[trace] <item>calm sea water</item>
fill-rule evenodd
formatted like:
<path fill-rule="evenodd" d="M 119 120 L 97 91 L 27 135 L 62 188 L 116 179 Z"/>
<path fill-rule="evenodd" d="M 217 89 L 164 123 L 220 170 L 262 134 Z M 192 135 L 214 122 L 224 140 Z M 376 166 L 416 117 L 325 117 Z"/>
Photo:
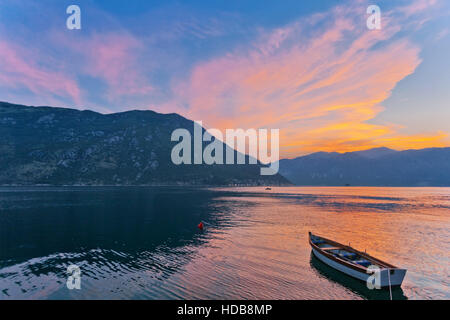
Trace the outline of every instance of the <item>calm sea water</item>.
<path fill-rule="evenodd" d="M 450 188 L 408 188 L 310 187 L 274 188 L 270 191 L 259 188 L 196 189 L 192 188 L 99 187 L 0 187 L 0 299 L 375 299 L 386 299 L 390 295 L 387 291 L 367 290 L 364 285 L 329 268 L 312 257 L 306 233 L 312 231 L 352 246 L 408 270 L 402 289 L 393 291 L 395 299 L 450 299 L 449 259 L 450 245 Z M 67 267 L 73 263 L 81 268 L 81 290 L 70 290 L 66 287 Z M 207 225 L 202 232 L 196 228 L 201 220 Z"/>

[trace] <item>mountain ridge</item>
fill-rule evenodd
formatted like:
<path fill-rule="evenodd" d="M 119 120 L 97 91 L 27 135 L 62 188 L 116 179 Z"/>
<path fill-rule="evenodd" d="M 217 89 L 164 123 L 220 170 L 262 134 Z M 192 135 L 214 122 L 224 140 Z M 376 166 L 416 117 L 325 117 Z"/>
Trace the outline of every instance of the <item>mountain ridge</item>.
<path fill-rule="evenodd" d="M 280 173 L 289 180 L 297 185 L 338 186 L 346 185 L 363 186 L 450 186 L 450 147 L 436 148 L 412 149 L 399 151 L 382 147 L 359 151 L 342 153 L 332 152 L 319 152 L 291 159 L 280 159 Z"/>
<path fill-rule="evenodd" d="M 288 181 L 280 175 L 266 176 L 259 176 L 261 164 L 253 165 L 174 165 L 171 160 L 171 150 L 178 142 L 171 142 L 171 133 L 177 128 L 186 128 L 192 135 L 194 122 L 175 113 L 164 114 L 149 110 L 134 110 L 116 113 L 104 114 L 89 110 L 81 110 L 44 106 L 36 107 L 0 102 L 0 185 L 34 185 L 39 184 L 62 185 L 266 185 L 290 185 Z M 235 157 L 238 152 L 233 150 Z"/>

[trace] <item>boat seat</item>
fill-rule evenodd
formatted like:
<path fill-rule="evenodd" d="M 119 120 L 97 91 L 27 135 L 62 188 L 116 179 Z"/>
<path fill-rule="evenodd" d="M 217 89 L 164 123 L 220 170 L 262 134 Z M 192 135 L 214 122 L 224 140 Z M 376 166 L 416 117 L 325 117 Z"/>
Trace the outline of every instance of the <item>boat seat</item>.
<path fill-rule="evenodd" d="M 324 248 L 320 248 L 325 251 L 338 250 L 342 250 L 342 248 L 340 247 L 328 247 Z"/>
<path fill-rule="evenodd" d="M 371 262 L 366 260 L 358 260 L 353 262 L 362 266 L 367 267 L 371 265 Z"/>
<path fill-rule="evenodd" d="M 348 259 L 354 258 L 358 255 L 356 253 L 348 252 L 342 252 L 344 253 L 340 253 L 339 255 L 345 258 L 350 258 Z"/>

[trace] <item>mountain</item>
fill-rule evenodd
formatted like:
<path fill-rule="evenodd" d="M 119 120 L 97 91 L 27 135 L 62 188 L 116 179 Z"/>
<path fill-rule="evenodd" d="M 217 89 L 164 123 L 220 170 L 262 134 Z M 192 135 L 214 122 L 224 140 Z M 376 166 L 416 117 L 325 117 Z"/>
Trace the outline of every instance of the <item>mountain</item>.
<path fill-rule="evenodd" d="M 335 153 L 319 152 L 293 159 L 286 159 L 280 160 L 280 173 L 296 185 L 335 186 L 351 185 L 356 186 L 450 186 L 450 148 L 433 148 L 417 150 L 396 151 L 388 148 L 377 148 L 368 150 L 344 153 Z"/>
<path fill-rule="evenodd" d="M 280 185 L 290 183 L 280 175 L 260 176 L 260 165 L 205 165 L 174 165 L 171 160 L 171 150 L 178 142 L 171 142 L 171 133 L 178 128 L 185 128 L 193 134 L 193 122 L 176 114 L 162 114 L 151 111 L 131 111 L 106 115 L 94 112 L 52 107 L 32 107 L 0 102 L 0 184 L 23 184 L 28 185 L 41 184 L 64 185 L 136 185 L 169 184 L 208 185 Z"/>

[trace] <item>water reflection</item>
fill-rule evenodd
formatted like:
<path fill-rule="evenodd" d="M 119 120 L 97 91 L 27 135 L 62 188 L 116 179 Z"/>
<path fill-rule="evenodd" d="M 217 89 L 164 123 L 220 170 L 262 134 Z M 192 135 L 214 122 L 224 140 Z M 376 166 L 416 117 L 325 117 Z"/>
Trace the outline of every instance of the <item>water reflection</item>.
<path fill-rule="evenodd" d="M 369 291 L 364 285 L 313 259 L 307 236 L 308 230 L 343 243 L 351 242 L 353 247 L 408 270 L 402 289 L 395 292 L 393 298 L 448 299 L 450 295 L 447 269 L 450 249 L 449 236 L 450 188 L 273 188 L 269 191 L 259 188 L 227 188 L 223 189 L 140 187 L 14 187 L 8 188 L 0 187 L 0 299 L 21 298 L 64 299 L 355 299 L 389 299 L 388 292 Z M 65 287 L 66 267 L 76 263 L 82 270 L 82 289 L 76 292 Z M 197 226 L 200 221 L 205 221 L 205 232 L 199 232 Z"/>
<path fill-rule="evenodd" d="M 28 191 L 20 190 L 8 198 L 9 194 L 0 192 L 0 201 L 5 205 L 0 214 L 0 277 L 2 284 L 1 298 L 16 297 L 32 298 L 42 296 L 46 289 L 58 287 L 64 288 L 67 266 L 74 263 L 82 269 L 83 279 L 90 281 L 110 282 L 115 279 L 144 275 L 146 285 L 152 281 L 163 281 L 176 272 L 192 259 L 197 247 L 206 241 L 204 235 L 198 231 L 196 227 L 199 221 L 205 221 L 210 226 L 216 226 L 219 216 L 214 216 L 214 208 L 210 207 L 212 192 L 205 190 L 166 188 L 85 188 L 64 190 L 64 188 L 39 188 Z M 82 296 L 99 298 L 111 296 L 111 292 L 101 292 L 97 289 L 106 285 L 98 282 L 91 291 L 83 290 Z M 68 296 L 57 294 L 54 298 L 64 298 Z M 137 292 L 131 285 L 131 290 Z"/>

